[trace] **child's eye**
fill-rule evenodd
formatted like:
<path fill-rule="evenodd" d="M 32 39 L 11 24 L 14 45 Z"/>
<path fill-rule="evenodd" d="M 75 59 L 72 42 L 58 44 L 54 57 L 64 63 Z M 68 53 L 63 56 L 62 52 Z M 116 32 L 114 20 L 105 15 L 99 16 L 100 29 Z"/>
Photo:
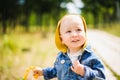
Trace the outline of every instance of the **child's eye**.
<path fill-rule="evenodd" d="M 71 31 L 66 31 L 66 33 L 71 33 Z"/>
<path fill-rule="evenodd" d="M 77 31 L 81 31 L 81 29 L 77 29 Z"/>

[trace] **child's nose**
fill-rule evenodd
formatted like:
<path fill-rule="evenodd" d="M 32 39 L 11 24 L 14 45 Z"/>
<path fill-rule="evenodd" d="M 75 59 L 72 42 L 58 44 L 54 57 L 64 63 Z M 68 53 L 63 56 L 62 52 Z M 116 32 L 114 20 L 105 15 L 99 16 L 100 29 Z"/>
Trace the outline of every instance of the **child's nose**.
<path fill-rule="evenodd" d="M 74 37 L 77 36 L 77 32 L 72 32 L 72 36 Z"/>

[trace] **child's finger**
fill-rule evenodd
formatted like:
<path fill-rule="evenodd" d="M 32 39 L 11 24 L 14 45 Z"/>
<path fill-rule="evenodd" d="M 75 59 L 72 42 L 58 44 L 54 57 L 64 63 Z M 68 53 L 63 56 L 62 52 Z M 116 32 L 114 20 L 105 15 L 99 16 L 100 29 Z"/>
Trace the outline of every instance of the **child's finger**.
<path fill-rule="evenodd" d="M 74 63 L 76 64 L 80 64 L 79 60 L 75 60 Z"/>
<path fill-rule="evenodd" d="M 75 70 L 74 66 L 71 66 L 71 70 L 74 72 L 76 72 L 76 68 Z"/>
<path fill-rule="evenodd" d="M 74 71 L 74 67 L 72 66 L 71 65 L 71 70 Z"/>
<path fill-rule="evenodd" d="M 37 66 L 34 70 L 33 68 L 33 75 L 36 76 L 36 75 L 41 76 L 43 75 L 42 68 L 38 67 Z"/>
<path fill-rule="evenodd" d="M 35 71 L 33 74 L 34 78 L 36 78 L 37 79 L 40 74 L 38 71 Z"/>
<path fill-rule="evenodd" d="M 73 63 L 73 67 L 78 65 L 79 64 L 80 64 L 78 60 L 75 60 Z"/>

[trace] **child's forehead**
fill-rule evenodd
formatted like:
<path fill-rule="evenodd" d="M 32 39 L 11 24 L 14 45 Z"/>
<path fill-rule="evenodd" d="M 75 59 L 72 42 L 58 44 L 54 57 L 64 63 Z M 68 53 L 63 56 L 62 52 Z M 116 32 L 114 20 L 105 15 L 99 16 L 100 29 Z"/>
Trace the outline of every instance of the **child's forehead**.
<path fill-rule="evenodd" d="M 68 23 L 72 22 L 81 23 L 83 24 L 83 22 L 80 16 L 74 15 L 67 15 L 68 16 L 64 16 L 62 19 L 61 23 Z"/>
<path fill-rule="evenodd" d="M 82 24 L 83 24 L 83 22 L 80 16 L 74 15 L 68 15 L 64 17 L 63 17 L 61 21 L 62 26 L 63 25 L 66 25 L 69 24 L 67 25 L 75 23 Z"/>
<path fill-rule="evenodd" d="M 80 19 L 82 18 L 78 15 L 67 15 L 62 18 L 63 19 L 71 19 L 69 18 L 73 19 L 77 18 L 76 19 L 78 18 Z"/>

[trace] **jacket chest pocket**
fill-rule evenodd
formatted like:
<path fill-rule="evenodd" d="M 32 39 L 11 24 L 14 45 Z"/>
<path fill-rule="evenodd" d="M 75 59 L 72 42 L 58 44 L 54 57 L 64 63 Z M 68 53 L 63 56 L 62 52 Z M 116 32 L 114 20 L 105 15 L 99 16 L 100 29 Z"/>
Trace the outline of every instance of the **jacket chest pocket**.
<path fill-rule="evenodd" d="M 68 60 L 59 60 L 57 61 L 55 66 L 58 72 L 65 73 L 68 71 L 71 65 L 71 62 Z"/>

